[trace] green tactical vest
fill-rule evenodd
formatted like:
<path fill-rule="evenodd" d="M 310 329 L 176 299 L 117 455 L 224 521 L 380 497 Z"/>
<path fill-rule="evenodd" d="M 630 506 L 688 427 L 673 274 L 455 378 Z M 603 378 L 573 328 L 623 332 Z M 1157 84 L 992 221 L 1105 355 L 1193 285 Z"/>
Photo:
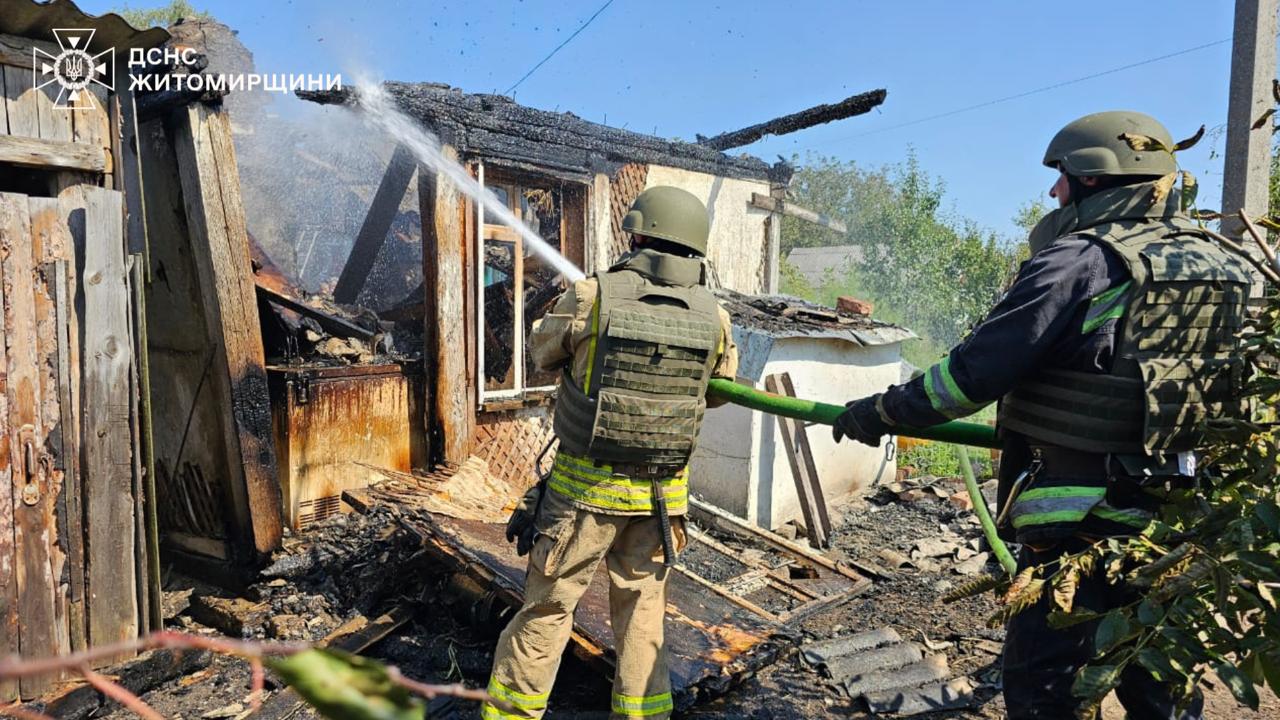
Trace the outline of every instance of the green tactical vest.
<path fill-rule="evenodd" d="M 1203 233 L 1180 210 L 1175 193 L 1153 205 L 1151 183 L 1105 190 L 1080 203 L 1074 226 L 1064 229 L 1064 234 L 1084 235 L 1101 242 L 1122 258 L 1133 279 L 1101 295 L 1091 304 L 1081 332 L 1087 332 L 1111 317 L 1121 317 L 1112 371 L 1106 375 L 1048 368 L 1020 384 L 1001 401 L 999 425 L 1047 443 L 1088 452 L 1146 455 L 1192 450 L 1201 443 L 1204 420 L 1244 416 L 1247 405 L 1239 396 L 1245 367 L 1237 355 L 1237 335 L 1243 323 L 1251 279 L 1247 262 Z"/>
<path fill-rule="evenodd" d="M 706 406 L 704 393 L 718 357 L 722 335 L 717 302 L 704 285 L 701 261 L 642 249 L 625 256 L 607 272 L 595 274 L 600 287 L 592 317 L 593 334 L 583 386 L 579 388 L 567 370 L 560 385 L 553 425 L 564 452 L 600 463 L 683 468 L 693 452 Z"/>

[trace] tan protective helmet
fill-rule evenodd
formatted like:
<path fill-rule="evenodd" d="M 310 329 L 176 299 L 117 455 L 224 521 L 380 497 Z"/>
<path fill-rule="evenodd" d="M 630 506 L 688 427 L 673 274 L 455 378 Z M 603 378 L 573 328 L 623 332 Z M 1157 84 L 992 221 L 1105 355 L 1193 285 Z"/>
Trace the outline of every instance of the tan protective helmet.
<path fill-rule="evenodd" d="M 1153 117 L 1136 111 L 1107 111 L 1084 116 L 1066 125 L 1050 141 L 1043 160 L 1046 166 L 1059 169 L 1073 176 L 1107 176 L 1140 175 L 1163 176 L 1176 171 L 1176 162 L 1171 152 L 1160 150 L 1135 151 L 1120 135 L 1124 133 L 1146 136 L 1157 140 L 1167 148 L 1173 148 L 1175 144 L 1168 130 Z"/>
<path fill-rule="evenodd" d="M 705 205 L 693 194 L 680 188 L 669 186 L 658 186 L 647 189 L 637 196 L 622 223 L 622 229 L 630 233 L 666 240 L 678 244 L 705 256 L 709 232 L 709 220 Z"/>

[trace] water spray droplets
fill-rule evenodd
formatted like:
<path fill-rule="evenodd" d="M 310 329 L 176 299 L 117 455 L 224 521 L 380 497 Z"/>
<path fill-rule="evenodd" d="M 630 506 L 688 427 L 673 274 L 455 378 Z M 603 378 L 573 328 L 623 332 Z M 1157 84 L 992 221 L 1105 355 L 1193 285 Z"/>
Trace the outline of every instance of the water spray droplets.
<path fill-rule="evenodd" d="M 443 154 L 439 140 L 419 123 L 403 113 L 380 83 L 372 82 L 360 82 L 357 93 L 357 106 L 364 123 L 385 133 L 408 148 L 418 160 L 450 180 L 466 195 L 483 206 L 485 213 L 520 234 L 528 248 L 553 267 L 570 282 L 583 279 L 585 274 L 524 223 L 496 196 L 481 184 L 461 165 Z"/>

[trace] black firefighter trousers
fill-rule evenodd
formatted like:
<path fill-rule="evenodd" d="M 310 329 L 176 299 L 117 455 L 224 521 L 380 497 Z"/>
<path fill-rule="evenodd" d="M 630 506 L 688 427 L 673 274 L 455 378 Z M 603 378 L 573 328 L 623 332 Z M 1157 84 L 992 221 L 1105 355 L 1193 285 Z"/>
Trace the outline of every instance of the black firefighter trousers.
<path fill-rule="evenodd" d="M 1051 594 L 1046 592 L 1036 605 L 1016 615 L 1007 625 L 1003 664 L 1003 683 L 1007 715 L 1010 720 L 1074 720 L 1079 702 L 1070 692 L 1076 671 L 1093 657 L 1097 621 L 1056 630 L 1048 625 L 1047 618 L 1053 608 Z M 1184 710 L 1178 711 L 1168 689 L 1135 663 L 1126 668 L 1116 693 L 1130 720 L 1198 720 L 1202 719 L 1203 699 L 1198 695 Z M 1080 579 L 1075 605 L 1101 613 L 1130 601 L 1133 597 L 1122 588 L 1108 583 L 1100 568 L 1094 575 Z M 1024 547 L 1019 560 L 1019 568 L 1056 561 L 1062 554 L 1076 552 L 1084 547 L 1083 541 L 1069 541 L 1047 550 L 1038 552 Z"/>

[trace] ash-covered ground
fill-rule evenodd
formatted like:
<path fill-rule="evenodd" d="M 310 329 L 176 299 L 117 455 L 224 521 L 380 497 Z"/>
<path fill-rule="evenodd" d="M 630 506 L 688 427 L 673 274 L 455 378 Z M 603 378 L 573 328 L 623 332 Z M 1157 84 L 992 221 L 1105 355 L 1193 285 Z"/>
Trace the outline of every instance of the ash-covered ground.
<path fill-rule="evenodd" d="M 362 653 L 398 666 L 407 676 L 427 682 L 486 685 L 495 639 L 510 612 L 481 587 L 449 575 L 399 525 L 394 512 L 376 508 L 366 515 L 354 514 L 333 519 L 291 542 L 259 583 L 249 588 L 232 615 L 249 618 L 240 631 L 248 637 L 319 640 L 358 613 L 372 617 L 398 602 L 414 608 L 413 619 Z M 941 597 L 976 573 L 997 571 L 995 564 L 983 565 L 980 531 L 972 512 L 939 493 L 882 490 L 835 511 L 832 555 L 889 569 L 895 577 L 877 580 L 871 589 L 847 602 L 813 616 L 791 629 L 803 643 L 879 628 L 892 627 L 905 640 L 946 655 L 953 675 L 969 677 L 975 687 L 973 707 L 929 714 L 929 718 L 999 718 L 1005 715 L 999 692 L 999 654 L 1004 631 L 986 627 L 986 619 L 997 609 L 990 595 L 944 604 Z M 719 698 L 696 705 L 682 714 L 690 718 L 753 718 L 872 717 L 860 700 L 852 700 L 820 671 L 807 665 L 797 652 L 791 652 Z M 186 720 L 242 719 L 250 716 L 246 700 L 251 677 L 246 663 L 220 656 L 205 670 L 169 682 L 142 696 L 165 717 Z M 608 679 L 567 652 L 547 713 L 548 718 L 606 718 L 609 694 Z M 206 609 L 217 592 L 201 586 L 192 593 L 174 591 L 169 625 L 197 632 L 218 632 L 204 625 L 221 619 Z M 430 704 L 428 718 L 476 717 L 477 709 L 472 703 L 441 699 Z M 1210 687 L 1209 718 L 1250 717 L 1221 692 Z M 1273 697 L 1256 717 L 1280 717 Z M 748 540 L 720 535 L 722 541 L 748 547 Z M 116 709 L 107 718 L 133 717 L 127 711 Z M 291 717 L 317 717 L 305 708 Z M 1118 706 L 1111 706 L 1108 717 L 1122 717 Z M 191 587 L 175 576 L 169 585 Z M 268 681 L 269 696 L 281 692 Z"/>

